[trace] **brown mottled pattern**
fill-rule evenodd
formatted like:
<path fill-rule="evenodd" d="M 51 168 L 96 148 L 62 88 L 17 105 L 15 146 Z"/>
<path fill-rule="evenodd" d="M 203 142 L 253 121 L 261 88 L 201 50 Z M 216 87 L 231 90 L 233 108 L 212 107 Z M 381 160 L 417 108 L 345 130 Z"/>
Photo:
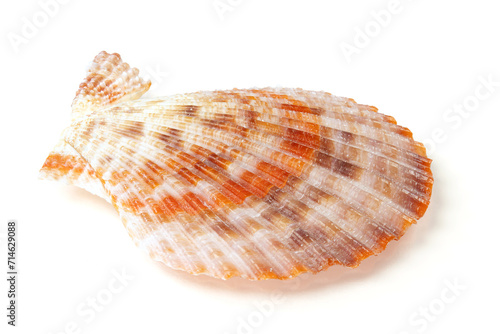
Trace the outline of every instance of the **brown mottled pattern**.
<path fill-rule="evenodd" d="M 413 140 L 410 130 L 397 124 L 393 117 L 380 114 L 375 107 L 358 104 L 352 99 L 298 89 L 259 89 L 200 92 L 146 100 L 136 99 L 150 87 L 116 54 L 101 53 L 97 56 L 88 76 L 80 87 L 73 105 L 73 122 L 64 132 L 61 142 L 48 157 L 40 175 L 46 178 L 65 180 L 104 197 L 114 205 L 134 242 L 156 259 L 175 269 L 222 278 L 241 276 L 249 279 L 290 278 L 304 272 L 319 272 L 334 264 L 356 267 L 365 257 L 381 252 L 391 240 L 400 238 L 409 226 L 423 215 L 429 204 L 433 180 L 424 146 Z"/>

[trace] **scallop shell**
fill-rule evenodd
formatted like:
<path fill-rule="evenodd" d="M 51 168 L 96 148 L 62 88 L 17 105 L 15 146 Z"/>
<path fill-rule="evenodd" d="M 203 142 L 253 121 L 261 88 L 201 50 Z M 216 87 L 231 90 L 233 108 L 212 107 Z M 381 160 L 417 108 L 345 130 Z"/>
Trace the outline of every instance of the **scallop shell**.
<path fill-rule="evenodd" d="M 394 118 L 377 112 L 375 107 L 358 104 L 352 99 L 334 96 L 328 93 L 285 88 L 239 89 L 183 94 L 160 98 L 139 99 L 148 89 L 151 83 L 145 81 L 116 54 L 101 52 L 95 59 L 73 102 L 72 122 L 46 160 L 40 172 L 42 178 L 61 181 L 81 187 L 113 204 L 131 238 L 153 258 L 174 269 L 226 279 L 235 276 L 256 280 L 273 278 L 286 279 L 305 272 L 317 273 L 335 264 L 355 267 L 364 259 L 385 249 L 388 242 L 401 237 L 409 226 L 424 215 L 429 203 L 433 182 L 430 164 L 422 144 L 413 140 L 410 130 L 396 124 Z"/>

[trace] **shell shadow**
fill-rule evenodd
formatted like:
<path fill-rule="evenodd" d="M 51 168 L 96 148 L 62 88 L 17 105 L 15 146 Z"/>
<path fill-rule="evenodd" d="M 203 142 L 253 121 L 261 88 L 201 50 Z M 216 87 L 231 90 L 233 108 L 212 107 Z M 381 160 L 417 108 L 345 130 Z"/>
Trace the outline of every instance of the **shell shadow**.
<path fill-rule="evenodd" d="M 85 190 L 76 186 L 64 186 L 61 191 L 64 192 L 64 196 L 68 198 L 72 201 L 80 203 L 82 207 L 90 207 L 94 210 L 104 211 L 107 213 L 115 215 L 119 222 L 119 216 L 116 211 L 114 207 L 108 202 L 104 199 Z"/>

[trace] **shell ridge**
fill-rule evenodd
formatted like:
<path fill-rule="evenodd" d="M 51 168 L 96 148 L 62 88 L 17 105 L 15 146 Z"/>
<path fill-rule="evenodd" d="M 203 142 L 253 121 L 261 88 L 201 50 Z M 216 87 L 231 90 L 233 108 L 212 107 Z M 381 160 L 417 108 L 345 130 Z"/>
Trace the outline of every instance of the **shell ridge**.
<path fill-rule="evenodd" d="M 407 215 L 409 213 L 403 209 L 400 208 L 400 209 L 402 212 L 406 212 Z M 372 194 L 373 196 L 373 191 Z M 365 188 L 364 190 L 366 190 Z M 341 178 L 341 175 L 340 176 Z M 383 198 L 382 199 L 383 201 Z"/>
<path fill-rule="evenodd" d="M 273 254 L 268 252 L 266 253 L 263 254 Z"/>
<path fill-rule="evenodd" d="M 394 120 L 389 121 L 382 117 L 376 120 L 368 119 L 364 113 L 364 119 L 355 113 L 346 113 L 343 107 L 341 113 L 318 105 L 315 109 L 320 108 L 323 112 L 314 115 L 315 122 L 319 121 L 324 125 L 334 122 L 340 126 L 347 126 L 346 118 L 349 119 L 349 124 L 355 124 L 354 120 L 359 121 L 360 126 L 367 126 L 372 130 L 376 129 L 378 132 L 369 131 L 367 132 L 377 135 L 382 131 L 388 136 L 396 134 L 401 136 L 401 140 L 410 144 L 412 143 L 411 133 L 408 129 L 396 124 Z M 286 109 L 279 108 L 283 105 L 277 103 L 277 99 L 264 99 L 264 105 L 248 104 L 253 107 L 253 111 L 258 112 L 264 117 L 269 117 L 270 115 L 281 116 L 289 116 L 296 115 L 293 119 L 302 119 L 304 113 L 301 109 L 295 110 L 295 108 L 290 109 Z M 291 99 L 286 94 L 283 101 L 293 105 L 308 106 L 303 102 L 296 99 Z M 354 100 L 348 98 L 351 110 L 357 105 Z M 232 95 L 241 96 L 241 93 L 236 93 L 232 91 L 224 91 L 221 93 L 226 93 Z M 260 94 L 269 95 L 266 89 L 262 89 Z M 366 112 L 378 115 L 385 115 L 370 111 Z M 268 112 L 264 113 L 264 108 L 268 108 Z M 248 95 L 243 95 L 243 97 L 248 97 Z"/>
<path fill-rule="evenodd" d="M 322 220 L 317 218 L 325 218 L 315 210 L 293 195 L 286 193 L 281 189 L 276 188 L 268 194 L 264 200 L 273 206 L 278 212 L 294 222 L 300 230 L 306 233 L 302 238 L 314 241 L 321 237 L 317 234 L 326 234 L 329 238 L 322 236 L 323 242 L 310 242 L 312 247 L 321 249 L 328 257 L 322 256 L 323 260 L 320 262 L 328 263 L 328 259 L 332 258 L 345 265 L 350 266 L 357 264 L 361 253 L 365 253 L 369 250 L 335 224 L 335 230 L 331 227 L 324 223 L 326 219 Z M 351 242 L 360 246 L 356 248 L 348 244 Z"/>
<path fill-rule="evenodd" d="M 383 200 L 388 197 L 381 194 L 377 191 L 374 189 L 364 188 L 364 190 L 377 197 L 382 200 Z M 406 209 L 396 204 L 396 208 L 402 212 L 406 214 L 410 214 Z M 333 173 L 341 178 L 345 179 L 343 176 L 338 174 L 335 170 L 331 170 Z M 420 201 L 421 197 L 416 196 L 418 197 L 413 196 L 415 200 Z M 200 128 L 206 128 L 202 125 L 204 124 L 202 124 L 196 125 Z M 357 185 L 362 185 L 362 183 L 360 182 L 355 181 Z M 371 173 L 371 171 L 363 168 L 363 170 L 368 172 Z M 349 182 L 354 182 L 351 180 L 346 180 Z M 285 154 L 288 152 L 282 152 L 281 153 Z M 194 132 L 198 132 L 195 130 L 191 131 Z M 204 120 L 200 120 L 201 123 Z M 185 123 L 189 123 L 186 120 Z M 389 201 L 389 203 L 393 203 L 391 202 Z M 258 157 L 261 158 L 261 156 Z M 216 130 L 219 131 L 221 130 Z"/>
<path fill-rule="evenodd" d="M 102 198 L 109 202 L 109 198 L 105 192 L 99 179 L 95 175 L 95 171 L 79 153 L 67 142 L 61 139 L 48 156 L 39 172 L 39 178 L 55 181 L 60 181 L 70 185 L 74 185 Z"/>
<path fill-rule="evenodd" d="M 158 237 L 157 233 L 153 230 L 151 225 L 141 216 L 127 212 L 127 208 L 122 204 L 127 200 L 127 196 L 123 199 L 115 199 L 115 206 L 123 219 L 130 223 L 126 226 L 128 230 L 133 232 L 140 238 L 139 243 L 147 241 L 148 235 Z M 170 223 L 160 221 L 157 225 L 158 232 L 164 231 L 165 233 L 161 233 L 163 238 L 172 240 L 169 242 L 170 248 L 176 249 L 176 253 L 180 260 L 179 268 L 183 268 L 187 265 L 193 273 L 197 271 L 191 261 L 187 261 L 188 256 L 187 249 L 186 250 L 180 247 L 181 243 L 176 242 L 167 236 L 173 233 L 171 229 L 170 233 L 169 233 L 165 232 L 166 225 L 175 226 Z M 141 190 L 130 187 L 128 190 L 129 197 L 134 197 L 139 198 Z M 158 245 L 154 244 L 153 254 L 162 254 L 162 252 Z M 109 182 L 104 182 L 107 186 L 108 190 L 111 194 L 116 194 L 117 190 L 110 189 Z M 149 207 L 145 206 L 148 212 L 148 216 L 152 217 L 156 216 L 151 211 Z M 190 237 L 188 233 L 185 230 L 181 232 L 188 241 Z M 96 144 L 93 145 L 102 147 L 107 145 L 111 148 L 114 148 L 108 144 L 102 143 L 98 145 Z M 197 243 L 193 240 L 185 246 L 190 245 L 196 247 Z M 106 160 L 101 158 L 99 162 L 105 167 Z M 170 188 L 171 193 L 177 195 L 181 198 L 179 194 L 173 190 L 175 188 Z M 172 258 L 169 264 L 174 268 L 176 265 Z M 205 260 L 207 267 L 210 267 L 211 260 Z M 198 254 L 205 254 L 198 246 Z M 175 224 L 176 227 L 181 228 L 183 224 Z M 212 275 L 220 275 L 220 273 L 215 272 L 211 272 Z M 129 224 L 137 220 L 142 223 Z M 126 169 L 127 165 L 122 165 L 121 168 Z M 140 228 L 135 228 L 135 225 L 140 225 Z M 179 216 L 175 217 L 179 220 Z M 117 159 L 118 163 L 121 160 Z M 136 173 L 132 172 L 133 176 Z"/>
<path fill-rule="evenodd" d="M 146 81 L 138 76 L 139 71 L 135 68 L 131 68 L 128 64 L 123 62 L 119 54 L 112 54 L 102 51 L 94 59 L 86 77 L 80 85 L 72 104 L 72 119 L 76 119 L 92 112 L 100 108 L 128 100 L 136 99 L 143 95 L 149 88 L 151 84 L 150 80 Z"/>
<path fill-rule="evenodd" d="M 220 172 L 223 173 L 222 169 Z"/>
<path fill-rule="evenodd" d="M 341 198 L 326 193 L 303 180 L 293 177 L 283 190 L 289 193 L 323 216 L 329 219 L 333 224 L 337 226 L 373 252 L 378 253 L 377 249 L 381 246 L 375 240 L 363 238 L 367 236 L 364 229 L 370 229 L 369 232 L 374 228 L 379 229 L 378 237 L 380 237 L 380 233 L 385 233 L 384 237 L 387 241 L 391 240 L 395 237 L 392 235 L 381 226 L 365 217 Z M 365 224 L 356 224 L 360 220 L 370 220 Z"/>
<path fill-rule="evenodd" d="M 120 207 L 119 206 L 119 211 L 121 211 L 124 209 Z M 103 144 L 98 145 L 101 146 L 102 149 L 103 145 Z M 144 151 L 142 151 L 143 153 L 141 154 L 145 155 Z M 149 157 L 146 158 L 151 159 L 150 155 Z M 217 273 L 211 273 L 214 275 Z M 130 220 L 132 219 L 127 219 Z M 153 232 L 148 232 L 151 233 Z"/>

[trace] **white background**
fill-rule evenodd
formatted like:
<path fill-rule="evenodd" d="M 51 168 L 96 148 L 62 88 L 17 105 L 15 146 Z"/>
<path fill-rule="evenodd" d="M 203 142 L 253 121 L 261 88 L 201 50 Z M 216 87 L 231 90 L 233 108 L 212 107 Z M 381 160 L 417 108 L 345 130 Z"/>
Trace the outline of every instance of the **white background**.
<path fill-rule="evenodd" d="M 401 0 L 395 13 L 381 26 L 372 14 L 391 8 L 390 1 L 309 1 L 221 0 L 231 7 L 220 16 L 212 0 L 188 1 L 120 1 L 74 0 L 51 8 L 52 14 L 45 23 L 42 6 L 36 0 L 3 1 L 0 10 L 1 34 L 0 209 L 1 233 L 0 333 L 422 333 L 498 332 L 499 275 L 498 271 L 499 195 L 498 163 L 500 88 L 499 9 L 492 0 L 459 1 Z M 335 267 L 316 275 L 305 275 L 295 280 L 254 282 L 237 279 L 222 281 L 203 276 L 196 277 L 158 265 L 134 247 L 112 206 L 80 189 L 36 179 L 39 168 L 69 121 L 70 104 L 92 58 L 102 50 L 120 53 L 126 62 L 146 73 L 155 71 L 152 90 L 147 97 L 200 90 L 279 86 L 302 87 L 354 98 L 359 103 L 374 105 L 413 131 L 415 138 L 429 147 L 436 184 L 428 212 L 400 241 L 391 243 L 386 251 L 365 261 L 356 269 Z M 6 326 L 6 259 L 5 228 L 8 218 L 19 221 L 18 327 Z M 96 297 L 106 303 L 100 312 L 91 311 L 88 301 Z M 130 279 L 124 283 L 114 282 L 114 274 L 124 271 Z M 349 44 L 358 49 L 348 58 L 341 49 Z M 30 35 L 26 21 L 40 25 Z M 489 79 L 497 83 L 489 89 L 480 81 Z M 467 105 L 463 116 L 451 109 Z M 358 32 L 369 28 L 368 42 Z M 454 293 L 448 285 L 460 285 Z"/>

